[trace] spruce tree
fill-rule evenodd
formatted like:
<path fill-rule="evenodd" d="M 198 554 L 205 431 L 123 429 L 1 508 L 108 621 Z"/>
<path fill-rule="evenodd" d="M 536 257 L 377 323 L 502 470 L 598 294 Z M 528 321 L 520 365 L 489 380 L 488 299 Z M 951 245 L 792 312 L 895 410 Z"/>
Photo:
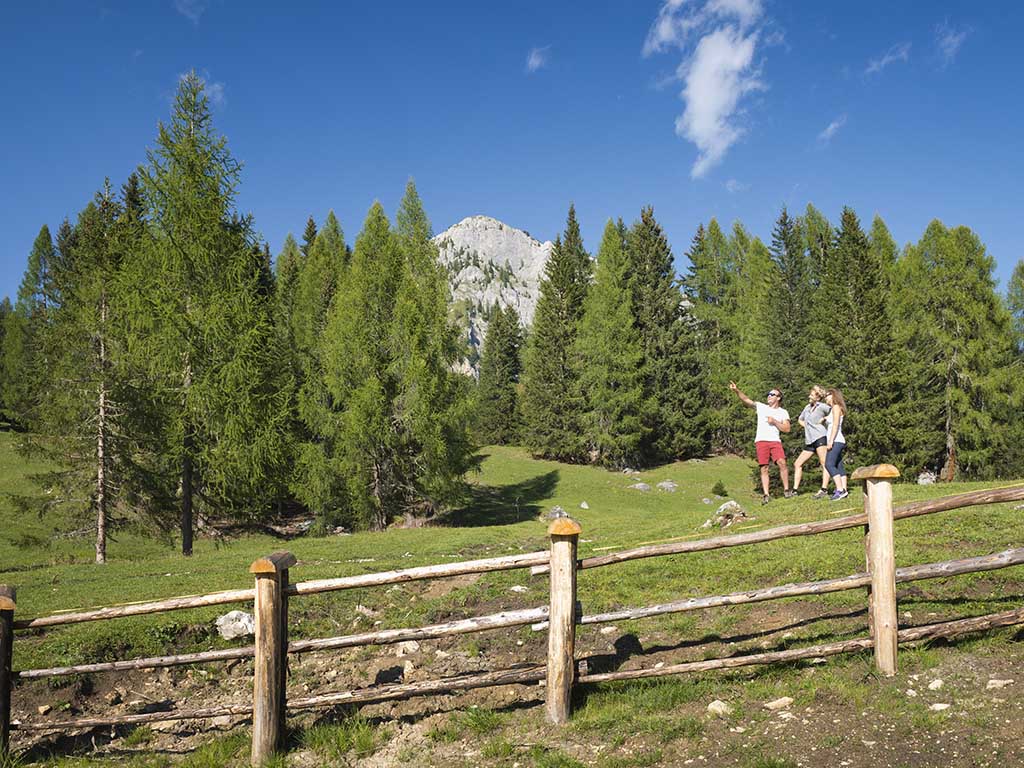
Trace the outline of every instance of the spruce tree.
<path fill-rule="evenodd" d="M 641 459 L 640 450 L 646 436 L 642 421 L 643 395 L 641 375 L 642 347 L 634 323 L 622 227 L 608 220 L 598 252 L 594 282 L 587 295 L 577 343 L 582 364 L 581 385 L 586 397 L 585 438 L 593 461 L 612 468 L 636 466 Z"/>
<path fill-rule="evenodd" d="M 52 292 L 50 270 L 55 257 L 55 250 L 49 229 L 44 223 L 34 241 L 12 313 L 7 319 L 0 365 L 1 383 L 0 398 L 5 404 L 8 419 L 24 428 L 31 428 L 39 401 L 40 385 L 46 376 L 44 355 L 40 345 L 48 320 L 49 296 Z"/>
<path fill-rule="evenodd" d="M 800 396 L 812 384 L 807 379 L 807 331 L 811 309 L 811 275 L 798 222 L 790 216 L 784 207 L 774 227 L 770 251 L 775 264 L 778 281 L 769 292 L 769 314 L 778 320 L 769 337 L 769 385 L 781 388 L 788 403 L 799 403 Z"/>
<path fill-rule="evenodd" d="M 304 258 L 308 258 L 318 234 L 318 229 L 314 218 L 311 214 L 308 218 L 303 235 L 303 243 L 300 249 Z"/>
<path fill-rule="evenodd" d="M 648 435 L 641 445 L 641 455 L 650 463 L 705 454 L 709 447 L 705 364 L 700 346 L 701 341 L 696 321 L 683 305 L 683 297 L 676 280 L 672 253 L 665 235 L 654 217 L 653 208 L 646 207 L 628 233 L 626 249 L 629 267 L 629 282 L 634 318 L 643 354 L 642 375 L 644 398 L 643 423 Z"/>
<path fill-rule="evenodd" d="M 524 418 L 524 442 L 535 456 L 565 461 L 580 461 L 584 455 L 583 422 L 586 405 L 580 383 L 581 364 L 576 341 L 591 275 L 590 258 L 584 249 L 574 208 L 571 204 L 564 234 L 557 237 L 542 280 L 533 324 L 528 338 L 524 361 L 522 402 Z"/>
<path fill-rule="evenodd" d="M 249 217 L 238 217 L 233 209 L 240 168 L 228 150 L 226 140 L 215 133 L 202 80 L 192 72 L 181 80 L 169 124 L 160 124 L 155 148 L 149 151 L 142 177 L 153 244 L 133 268 L 140 295 L 132 316 L 135 353 L 148 364 L 165 421 L 158 427 L 165 443 L 164 461 L 177 467 L 173 477 L 165 474 L 165 481 L 179 488 L 182 553 L 191 555 L 197 492 L 210 513 L 259 515 L 275 491 L 286 457 L 284 437 L 289 419 L 290 382 L 273 328 L 272 301 L 261 288 L 260 270 L 253 268 L 255 242 Z"/>
<path fill-rule="evenodd" d="M 1024 260 L 1020 260 L 1015 267 L 1007 286 L 1007 305 L 1012 317 L 1018 350 L 1024 354 Z"/>
<path fill-rule="evenodd" d="M 761 393 L 771 386 L 772 364 L 770 358 L 770 339 L 775 327 L 775 319 L 771 314 L 771 292 L 776 289 L 779 281 L 778 269 L 768 249 L 759 238 L 750 239 L 741 228 L 733 233 L 737 249 L 747 242 L 747 246 L 739 273 L 739 287 L 737 294 L 736 328 L 737 348 L 735 377 L 744 383 L 740 386 Z M 741 447 L 747 450 L 753 447 L 748 427 L 742 427 Z M 733 414 L 739 418 L 743 413 L 738 411 Z M 733 423 L 743 424 L 737 417 Z"/>
<path fill-rule="evenodd" d="M 517 390 L 521 373 L 524 336 L 518 315 L 512 306 L 504 307 L 498 306 L 489 324 L 480 360 L 480 376 L 476 392 L 475 435 L 482 444 L 511 445 L 518 441 L 521 429 L 520 409 Z"/>
<path fill-rule="evenodd" d="M 806 208 L 804 216 L 800 219 L 798 227 L 803 239 L 803 245 L 806 255 L 811 284 L 816 288 L 820 284 L 835 237 L 834 229 L 828 220 L 819 210 L 809 203 Z"/>

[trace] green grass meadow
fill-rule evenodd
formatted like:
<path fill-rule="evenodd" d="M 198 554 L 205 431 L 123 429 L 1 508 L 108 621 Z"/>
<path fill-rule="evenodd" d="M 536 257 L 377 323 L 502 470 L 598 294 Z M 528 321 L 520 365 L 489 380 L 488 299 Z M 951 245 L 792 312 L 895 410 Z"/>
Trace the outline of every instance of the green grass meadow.
<path fill-rule="evenodd" d="M 256 557 L 284 548 L 298 557 L 291 581 L 349 575 L 546 548 L 546 525 L 538 514 L 558 504 L 581 523 L 580 555 L 585 557 L 640 545 L 718 535 L 722 532 L 701 527 L 722 502 L 711 490 L 719 482 L 752 518 L 727 528 L 726 535 L 848 514 L 863 507 L 859 488 L 843 502 L 814 501 L 809 494 L 760 506 L 750 462 L 733 456 L 678 463 L 634 475 L 535 460 L 520 448 L 484 448 L 466 506 L 447 515 L 444 525 L 284 541 L 264 534 L 217 541 L 199 537 L 193 558 L 182 558 L 172 543 L 139 530 L 116 532 L 105 566 L 94 565 L 91 537 L 61 537 L 88 523 L 17 515 L 8 494 L 29 493 L 32 468 L 13 450 L 19 435 L 3 431 L 0 435 L 0 520 L 0 582 L 18 587 L 18 617 L 246 587 L 253 583 L 247 567 Z M 577 591 L 585 613 L 850 574 L 864 570 L 863 536 L 859 529 L 702 553 L 653 558 L 580 572 Z M 759 648 L 769 630 L 785 628 L 789 634 L 772 647 L 819 643 L 866 634 L 865 592 L 856 590 L 818 597 L 679 614 L 616 625 L 645 643 L 678 644 L 686 659 Z M 348 634 L 356 604 L 380 610 L 381 628 L 408 626 L 547 603 L 547 578 L 523 570 L 490 574 L 435 596 L 420 583 L 331 593 L 290 601 L 290 631 L 293 639 Z M 754 675 L 734 673 L 592 687 L 571 725 L 580 738 L 627 739 L 627 732 L 649 734 L 653 742 L 700 739 L 706 726 L 700 718 L 679 715 L 679 708 L 723 688 L 769 697 L 785 678 L 799 688 L 797 672 L 774 666 Z M 18 634 L 14 655 L 15 669 L 226 647 L 211 627 L 215 617 L 234 606 L 218 607 L 78 625 L 32 635 Z M 897 567 L 978 555 L 1022 545 L 1022 511 L 1001 503 L 896 522 Z M 1024 571 L 1011 569 L 918 583 L 901 594 L 900 609 L 920 624 L 1018 607 L 1024 590 Z M 503 765 L 516 739 L 507 732 L 507 714 L 460 715 L 456 734 L 481 742 L 486 764 Z M 368 734 L 365 721 L 351 722 L 336 732 L 323 728 L 306 733 L 304 745 L 315 752 L 334 755 L 372 752 L 386 736 Z M 861 655 L 831 667 L 836 689 L 853 705 L 886 706 L 871 682 L 862 683 L 871 658 Z M 466 651 L 482 653 L 519 639 L 543 659 L 543 635 L 524 629 L 464 637 L 458 640 Z M 974 482 L 932 486 L 896 485 L 895 504 L 988 487 Z M 515 747 L 516 758 L 524 766 L 579 764 L 546 748 L 529 754 Z M 598 626 L 579 629 L 580 648 L 599 646 Z M 910 666 L 933 663 L 927 649 L 902 653 Z M 969 641 L 981 645 L 1006 641 L 1008 629 Z M 657 764 L 657 746 L 646 745 L 648 760 L 607 764 Z M 680 485 L 674 494 L 657 490 L 655 484 L 669 478 Z M 638 480 L 653 486 L 645 493 L 627 487 Z M 243 753 L 231 736 L 225 750 Z M 514 584 L 528 587 L 524 594 L 509 591 Z M 186 764 L 203 765 L 200 754 Z M 445 741 L 443 726 L 434 738 Z"/>

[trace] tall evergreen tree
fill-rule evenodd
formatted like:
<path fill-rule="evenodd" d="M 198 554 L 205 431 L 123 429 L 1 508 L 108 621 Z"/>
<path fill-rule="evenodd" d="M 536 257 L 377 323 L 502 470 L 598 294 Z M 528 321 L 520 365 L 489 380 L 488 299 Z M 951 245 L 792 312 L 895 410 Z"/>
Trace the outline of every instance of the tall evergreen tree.
<path fill-rule="evenodd" d="M 898 267 L 900 290 L 896 293 L 899 340 L 911 351 L 924 371 L 911 395 L 924 410 L 922 418 L 929 420 L 934 409 L 938 426 L 928 444 L 929 464 L 941 467 L 940 477 L 949 481 L 960 475 L 983 477 L 1008 473 L 1006 436 L 1015 396 L 1011 318 L 995 290 L 994 263 L 975 233 L 966 227 L 947 228 L 937 220 L 929 225 L 919 243 L 909 248 Z"/>
<path fill-rule="evenodd" d="M 193 72 L 181 79 L 169 124 L 160 123 L 156 146 L 149 154 L 142 178 L 153 238 L 150 250 L 133 266 L 140 296 L 131 318 L 136 352 L 147 360 L 167 417 L 159 429 L 165 441 L 164 460 L 177 467 L 173 477 L 164 477 L 179 489 L 182 554 L 192 553 L 195 503 L 198 491 L 203 504 L 220 513 L 258 514 L 273 492 L 286 458 L 283 438 L 288 420 L 289 382 L 272 324 L 272 302 L 261 289 L 259 271 L 252 268 L 254 242 L 249 217 L 236 217 L 233 208 L 240 168 L 213 127 L 203 81 Z"/>
<path fill-rule="evenodd" d="M 527 340 L 523 376 L 524 441 L 534 455 L 565 461 L 580 461 L 586 448 L 582 439 L 585 402 L 580 383 L 581 366 L 576 341 L 591 275 L 590 259 L 584 248 L 574 208 L 570 205 L 565 233 L 557 238 L 546 266 L 532 328 Z"/>
<path fill-rule="evenodd" d="M 684 309 L 683 297 L 676 280 L 672 253 L 666 237 L 654 216 L 652 208 L 646 207 L 628 233 L 626 249 L 629 267 L 629 283 L 635 323 L 643 352 L 642 373 L 645 403 L 643 421 L 648 436 L 641 446 L 641 453 L 648 463 L 705 454 L 709 447 L 705 374 L 697 325 L 690 313 Z"/>
<path fill-rule="evenodd" d="M 776 290 L 779 280 L 778 269 L 768 249 L 758 237 L 751 240 L 742 229 L 733 232 L 737 249 L 747 242 L 747 247 L 739 274 L 740 287 L 737 293 L 737 357 L 736 376 L 745 382 L 743 386 L 758 392 L 766 391 L 767 387 L 775 385 L 771 382 L 772 368 L 770 357 L 770 338 L 775 326 L 775 321 L 771 314 L 771 291 Z M 741 447 L 749 450 L 751 442 L 748 428 L 743 428 Z M 737 418 L 733 423 L 742 424 Z"/>
<path fill-rule="evenodd" d="M 785 206 L 775 224 L 770 250 L 779 280 L 769 293 L 769 315 L 778 319 L 769 337 L 769 378 L 773 386 L 780 387 L 786 396 L 786 402 L 798 402 L 797 397 L 811 385 L 806 379 L 807 363 L 807 331 L 811 309 L 811 271 L 805 254 L 804 243 L 796 220 L 789 216 Z"/>
<path fill-rule="evenodd" d="M 820 284 L 835 237 L 834 229 L 826 217 L 819 210 L 809 203 L 803 216 L 799 221 L 798 227 L 801 234 L 806 255 L 811 284 L 816 288 Z"/>
<path fill-rule="evenodd" d="M 1024 260 L 1020 260 L 1015 267 L 1007 286 L 1007 305 L 1012 315 L 1018 350 L 1024 353 Z"/>
<path fill-rule="evenodd" d="M 0 373 L 2 377 L 0 399 L 5 403 L 8 418 L 23 427 L 31 427 L 39 400 L 40 385 L 46 375 L 41 342 L 48 319 L 49 297 L 51 293 L 51 266 L 55 256 L 55 251 L 49 228 L 43 224 L 34 242 L 23 278 L 19 287 L 13 313 L 7 319 L 2 352 L 0 356 Z"/>
<path fill-rule="evenodd" d="M 640 450 L 646 436 L 642 419 L 644 397 L 641 376 L 642 347 L 634 323 L 627 269 L 623 228 L 608 220 L 598 252 L 594 284 L 587 295 L 577 343 L 582 364 L 581 384 L 586 398 L 585 435 L 592 459 L 598 463 L 615 468 L 637 465 L 641 459 Z"/>
<path fill-rule="evenodd" d="M 476 395 L 475 434 L 480 443 L 507 445 L 516 443 L 521 433 L 521 412 L 518 402 L 518 388 L 522 365 L 522 351 L 524 336 L 518 315 L 512 306 L 504 308 L 498 306 L 489 324 L 480 360 L 480 376 Z"/>
<path fill-rule="evenodd" d="M 308 258 L 318 234 L 318 230 L 316 222 L 312 215 L 308 217 L 303 236 L 303 243 L 300 249 L 304 258 Z"/>

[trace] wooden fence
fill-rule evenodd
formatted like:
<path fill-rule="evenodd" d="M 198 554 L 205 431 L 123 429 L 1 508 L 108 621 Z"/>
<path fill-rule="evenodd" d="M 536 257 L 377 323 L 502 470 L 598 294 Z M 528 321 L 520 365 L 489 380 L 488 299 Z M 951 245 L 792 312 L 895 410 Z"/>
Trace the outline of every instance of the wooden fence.
<path fill-rule="evenodd" d="M 548 551 L 337 578 L 291 583 L 288 570 L 297 562 L 289 552 L 274 553 L 252 563 L 254 588 L 16 620 L 15 588 L 0 585 L 0 759 L 8 753 L 10 730 L 54 731 L 233 715 L 252 716 L 252 765 L 259 766 L 282 747 L 286 710 L 370 703 L 493 686 L 546 682 L 546 718 L 557 725 L 568 722 L 573 685 L 767 664 L 873 649 L 877 669 L 884 675 L 896 674 L 898 644 L 1024 623 L 1024 607 L 995 614 L 904 629 L 898 627 L 895 584 L 997 569 L 1024 563 L 1024 547 L 993 554 L 895 569 L 893 521 L 981 504 L 1024 500 L 1024 487 L 977 491 L 892 508 L 892 482 L 898 473 L 890 464 L 857 469 L 851 479 L 864 482 L 864 513 L 816 522 L 783 526 L 761 531 L 644 547 L 578 560 L 576 550 L 581 527 L 568 517 L 554 520 L 549 527 L 550 547 Z M 869 636 L 809 647 L 727 657 L 635 670 L 591 673 L 574 658 L 576 625 L 635 619 L 714 607 L 867 588 Z M 577 606 L 577 571 L 644 558 L 706 551 L 864 526 L 867 571 L 826 580 L 792 584 L 587 615 Z M 314 593 L 529 567 L 534 574 L 549 573 L 550 597 L 548 606 L 511 611 L 421 627 L 382 630 L 338 637 L 292 641 L 288 639 L 288 600 Z M 383 685 L 292 699 L 286 697 L 287 654 L 436 638 L 525 625 L 548 630 L 547 662 L 421 682 Z M 11 722 L 11 692 L 14 681 L 86 673 L 152 669 L 245 658 L 254 658 L 253 702 L 197 709 L 42 722 Z M 187 654 L 48 668 L 12 671 L 11 662 L 15 632 L 138 615 L 252 601 L 255 605 L 255 645 Z"/>

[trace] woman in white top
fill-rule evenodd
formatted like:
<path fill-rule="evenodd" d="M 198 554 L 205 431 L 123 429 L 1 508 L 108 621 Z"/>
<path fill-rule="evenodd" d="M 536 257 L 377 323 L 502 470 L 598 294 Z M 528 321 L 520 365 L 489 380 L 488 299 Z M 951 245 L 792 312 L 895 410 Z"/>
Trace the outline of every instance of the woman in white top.
<path fill-rule="evenodd" d="M 804 429 L 804 447 L 795 462 L 793 490 L 798 492 L 802 477 L 803 466 L 812 457 L 817 455 L 822 469 L 822 480 L 820 489 L 811 498 L 822 499 L 828 495 L 829 475 L 825 469 L 826 457 L 827 431 L 825 420 L 831 408 L 823 402 L 827 391 L 819 385 L 813 385 L 808 396 L 808 403 L 801 412 L 798 422 Z"/>
<path fill-rule="evenodd" d="M 847 410 L 844 398 L 840 390 L 832 388 L 826 391 L 826 403 L 831 409 L 826 419 L 827 432 L 826 457 L 826 469 L 835 481 L 835 491 L 829 500 L 835 501 L 848 497 L 847 482 L 847 475 L 842 456 L 846 446 L 846 441 L 842 431 L 842 424 Z"/>

